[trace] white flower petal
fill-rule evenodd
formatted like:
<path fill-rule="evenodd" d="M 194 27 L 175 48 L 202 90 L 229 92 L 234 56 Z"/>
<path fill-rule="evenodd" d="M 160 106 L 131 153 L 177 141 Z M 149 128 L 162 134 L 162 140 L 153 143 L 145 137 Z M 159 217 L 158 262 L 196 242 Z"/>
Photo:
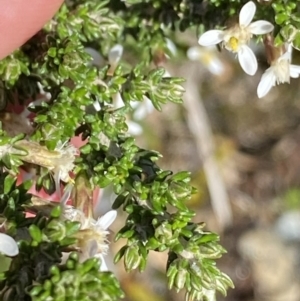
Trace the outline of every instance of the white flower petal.
<path fill-rule="evenodd" d="M 134 112 L 133 115 L 133 119 L 136 120 L 141 120 L 145 118 L 148 114 L 148 110 L 145 104 L 141 103 Z"/>
<path fill-rule="evenodd" d="M 108 212 L 103 216 L 97 220 L 97 225 L 100 226 L 105 230 L 113 223 L 116 218 L 117 215 L 117 211 L 113 210 L 112 210 Z"/>
<path fill-rule="evenodd" d="M 224 33 L 223 31 L 219 30 L 210 30 L 201 35 L 198 41 L 199 44 L 203 46 L 209 46 L 217 44 L 223 41 Z"/>
<path fill-rule="evenodd" d="M 139 101 L 133 101 L 135 102 L 131 102 L 130 105 L 133 109 L 135 109 L 139 107 L 140 103 Z"/>
<path fill-rule="evenodd" d="M 61 198 L 60 205 L 62 206 L 66 206 L 68 200 L 70 199 L 71 193 L 74 187 L 74 184 L 73 183 L 69 183 L 65 186 L 64 191 L 64 192 Z"/>
<path fill-rule="evenodd" d="M 290 65 L 290 77 L 294 78 L 298 78 L 300 74 L 300 66 L 294 65 Z"/>
<path fill-rule="evenodd" d="M 150 112 L 154 111 L 154 107 L 152 101 L 147 97 L 145 96 L 143 97 L 144 105 L 147 107 L 148 113 L 152 113 Z"/>
<path fill-rule="evenodd" d="M 101 110 L 101 106 L 99 101 L 97 100 L 95 101 L 94 101 L 93 105 L 95 110 L 98 112 Z"/>
<path fill-rule="evenodd" d="M 193 61 L 195 60 L 199 60 L 201 56 L 201 52 L 203 52 L 200 47 L 196 46 L 189 48 L 187 52 L 187 55 L 188 59 Z"/>
<path fill-rule="evenodd" d="M 111 210 L 112 205 L 117 196 L 114 192 L 113 190 L 113 186 L 112 184 L 104 188 L 99 189 L 98 195 L 96 197 L 96 203 L 94 206 L 93 210 L 95 219 L 96 219 L 100 218 L 98 217 L 104 214 L 104 212 L 109 212 L 107 211 Z"/>
<path fill-rule="evenodd" d="M 165 69 L 165 72 L 163 76 L 165 78 L 172 77 L 168 70 Z"/>
<path fill-rule="evenodd" d="M 250 1 L 244 5 L 241 10 L 239 16 L 239 24 L 242 26 L 247 27 L 251 22 L 255 14 L 256 10 L 256 6 L 254 2 Z"/>
<path fill-rule="evenodd" d="M 59 198 L 61 198 L 62 197 L 61 192 L 60 180 L 65 177 L 69 177 L 68 176 L 63 170 L 59 169 L 54 173 L 54 179 L 56 190 L 56 192 Z"/>
<path fill-rule="evenodd" d="M 270 22 L 262 20 L 260 20 L 255 22 L 254 22 L 250 24 L 248 28 L 252 34 L 258 35 L 263 34 L 265 34 L 271 32 L 274 28 L 274 27 Z"/>
<path fill-rule="evenodd" d="M 287 50 L 286 51 L 292 54 L 293 48 L 292 44 L 290 43 L 285 43 L 285 47 Z"/>
<path fill-rule="evenodd" d="M 45 96 L 46 100 L 50 100 L 51 98 L 51 93 L 45 91 L 44 88 L 40 82 L 37 82 L 37 85 L 39 89 L 40 94 L 44 96 Z M 39 99 L 35 101 L 34 101 L 30 104 L 35 105 L 42 103 L 42 101 L 45 99 Z"/>
<path fill-rule="evenodd" d="M 258 67 L 256 58 L 253 52 L 247 45 L 242 45 L 238 52 L 238 59 L 240 64 L 242 68 L 246 73 L 250 75 L 254 75 L 256 72 Z"/>
<path fill-rule="evenodd" d="M 98 255 L 98 256 L 101 260 L 100 272 L 101 271 L 108 271 L 108 268 L 104 259 L 104 256 L 101 254 Z"/>
<path fill-rule="evenodd" d="M 217 58 L 213 58 L 209 64 L 207 66 L 208 69 L 212 74 L 217 75 L 221 75 L 225 70 L 224 65 L 221 60 L 220 60 Z"/>
<path fill-rule="evenodd" d="M 139 105 L 134 112 L 133 115 L 134 120 L 142 120 L 149 114 L 154 110 L 154 107 L 150 99 L 146 97 L 145 96 L 143 102 L 140 102 Z"/>
<path fill-rule="evenodd" d="M 18 246 L 15 240 L 11 237 L 10 236 L 3 233 L 0 233 L 0 253 L 5 254 L 3 255 L 11 256 L 11 257 L 15 256 L 19 253 Z"/>
<path fill-rule="evenodd" d="M 87 251 L 88 255 L 87 257 L 90 258 L 94 257 L 97 254 L 98 250 L 98 245 L 97 241 L 93 240 L 91 241 L 89 241 L 87 247 L 88 253 Z"/>
<path fill-rule="evenodd" d="M 86 47 L 85 49 L 85 53 L 86 51 L 90 56 L 91 54 L 92 60 L 92 62 L 91 63 L 96 66 L 99 66 L 104 65 L 105 62 L 103 58 L 100 54 L 99 52 L 92 48 L 88 47 Z"/>
<path fill-rule="evenodd" d="M 134 136 L 137 136 L 142 134 L 143 132 L 143 128 L 137 123 L 130 120 L 127 121 L 128 129 L 128 133 Z"/>
<path fill-rule="evenodd" d="M 295 72 L 294 72 L 290 70 L 290 77 L 293 78 L 298 78 L 299 77 L 299 73 Z"/>
<path fill-rule="evenodd" d="M 108 56 L 109 63 L 113 65 L 116 65 L 119 61 L 123 53 L 123 46 L 119 44 L 116 45 L 110 49 Z"/>
<path fill-rule="evenodd" d="M 167 38 L 166 39 L 166 43 L 167 47 L 170 51 L 173 56 L 175 56 L 177 52 L 177 50 L 176 46 L 173 41 Z"/>
<path fill-rule="evenodd" d="M 273 71 L 273 69 L 271 66 L 269 69 L 268 68 L 264 74 L 263 74 L 258 86 L 257 90 L 257 94 L 259 98 L 260 98 L 264 97 L 271 89 L 273 85 L 274 86 L 276 81 L 276 77 Z"/>
<path fill-rule="evenodd" d="M 282 55 L 279 57 L 277 61 L 286 60 L 288 60 L 290 63 L 292 56 L 292 52 L 286 51 L 288 52 L 286 52 Z"/>
<path fill-rule="evenodd" d="M 113 95 L 113 101 L 115 110 L 116 109 L 118 109 L 124 106 L 124 103 L 120 93 L 115 93 L 117 94 Z"/>

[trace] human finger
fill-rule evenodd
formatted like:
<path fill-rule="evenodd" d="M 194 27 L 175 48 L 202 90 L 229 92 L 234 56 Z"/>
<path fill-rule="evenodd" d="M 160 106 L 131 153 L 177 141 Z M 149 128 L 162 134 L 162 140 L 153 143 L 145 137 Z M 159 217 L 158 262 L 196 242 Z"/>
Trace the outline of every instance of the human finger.
<path fill-rule="evenodd" d="M 22 45 L 40 29 L 42 28 L 44 24 L 52 18 L 63 2 L 63 0 L 26 0 L 28 1 L 20 0 L 0 0 L 0 39 L 1 43 L 0 50 L 0 60 Z"/>

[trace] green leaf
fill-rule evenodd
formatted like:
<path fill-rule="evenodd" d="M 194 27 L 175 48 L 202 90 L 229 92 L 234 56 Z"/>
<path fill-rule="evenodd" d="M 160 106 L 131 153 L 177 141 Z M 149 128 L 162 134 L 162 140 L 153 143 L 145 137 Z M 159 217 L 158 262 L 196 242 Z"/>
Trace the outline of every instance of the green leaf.
<path fill-rule="evenodd" d="M 56 57 L 57 53 L 57 49 L 54 47 L 50 47 L 52 48 L 49 48 L 47 52 L 48 56 L 52 57 L 52 58 Z"/>
<path fill-rule="evenodd" d="M 35 225 L 31 225 L 29 228 L 29 231 L 30 235 L 35 242 L 40 243 L 42 240 L 42 233 L 40 229 Z"/>
<path fill-rule="evenodd" d="M 60 217 L 61 213 L 61 206 L 58 205 L 54 207 L 51 212 L 51 217 L 56 218 Z"/>
<path fill-rule="evenodd" d="M 277 14 L 276 13 L 275 20 L 276 24 L 280 25 L 284 23 L 288 20 L 288 16 L 287 16 L 286 12 L 281 13 Z"/>
<path fill-rule="evenodd" d="M 5 177 L 4 184 L 4 194 L 8 194 L 11 190 L 16 181 L 15 177 L 11 176 L 13 175 L 8 175 Z"/>

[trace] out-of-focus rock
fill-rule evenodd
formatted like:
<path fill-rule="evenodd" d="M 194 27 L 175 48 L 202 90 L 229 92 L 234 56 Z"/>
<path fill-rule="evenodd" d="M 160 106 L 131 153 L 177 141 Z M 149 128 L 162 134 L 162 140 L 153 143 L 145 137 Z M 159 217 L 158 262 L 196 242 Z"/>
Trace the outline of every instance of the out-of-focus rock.
<path fill-rule="evenodd" d="M 300 287 L 298 282 L 296 262 L 296 251 L 293 247 L 289 247 L 285 245 L 280 237 L 274 232 L 270 230 L 259 229 L 249 231 L 242 235 L 238 243 L 238 249 L 242 257 L 249 262 L 251 267 L 254 285 L 255 299 L 261 301 L 298 301 L 300 294 Z"/>
<path fill-rule="evenodd" d="M 287 241 L 296 242 L 300 242 L 300 211 L 287 211 L 282 214 L 278 219 L 275 225 L 275 229 L 278 234 L 283 240 Z"/>

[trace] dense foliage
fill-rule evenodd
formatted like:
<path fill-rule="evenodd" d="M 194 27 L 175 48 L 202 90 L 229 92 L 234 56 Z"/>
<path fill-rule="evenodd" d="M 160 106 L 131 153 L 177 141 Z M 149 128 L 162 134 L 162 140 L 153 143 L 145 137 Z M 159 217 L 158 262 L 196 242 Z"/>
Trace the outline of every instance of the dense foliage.
<path fill-rule="evenodd" d="M 195 30 L 195 35 L 214 28 L 223 28 L 228 20 L 239 12 L 245 1 L 214 0 L 207 1 L 185 0 L 166 1 L 162 0 L 129 0 L 125 1 L 67 0 L 53 19 L 23 46 L 0 62 L 1 97 L 0 101 L 2 128 L 0 135 L 0 215 L 3 231 L 18 242 L 19 254 L 11 259 L 10 266 L 0 274 L 1 300 L 116 300 L 124 295 L 112 273 L 99 270 L 100 258 L 90 258 L 80 262 L 79 255 L 82 251 L 79 244 L 81 227 L 80 220 L 68 218 L 66 201 L 70 184 L 73 188 L 72 194 L 73 206 L 77 211 L 85 207 L 92 208 L 92 193 L 95 188 L 111 187 L 116 195 L 112 208 L 125 211 L 128 216 L 125 224 L 116 235 L 116 240 L 123 238 L 128 240 L 116 255 L 115 261 L 123 260 L 127 272 L 135 269 L 144 270 L 147 263 L 147 256 L 150 251 L 162 252 L 168 250 L 166 273 L 170 289 L 187 290 L 187 300 L 213 300 L 216 290 L 226 295 L 227 288 L 233 286 L 230 279 L 216 267 L 216 260 L 226 251 L 218 244 L 219 236 L 206 230 L 202 223 L 192 223 L 194 213 L 185 204 L 194 191 L 190 184 L 190 175 L 187 171 L 174 174 L 170 171 L 161 169 L 156 162 L 160 156 L 157 152 L 141 149 L 127 132 L 126 116 L 134 110 L 136 103 L 142 103 L 148 98 L 157 110 L 161 110 L 166 102 L 181 103 L 184 90 L 181 85 L 185 79 L 164 76 L 165 72 L 159 64 L 172 54 L 166 42 L 178 31 Z M 259 1 L 255 18 L 267 20 L 275 25 L 274 48 L 287 41 L 296 48 L 300 48 L 299 19 L 296 2 L 278 1 Z M 33 184 L 39 190 L 43 189 L 50 195 L 65 190 L 64 199 L 57 205 L 32 195 L 28 191 Z M 121 61 L 112 59 L 111 50 L 118 43 L 124 47 L 126 55 Z M 70 138 L 78 136 L 87 141 L 78 152 L 70 144 Z M 96 65 L 86 48 L 97 50 L 102 61 Z M 20 185 L 16 184 L 21 169 L 32 175 Z M 22 106 L 24 113 L 15 113 L 14 108 Z M 122 106 L 116 106 L 116 97 L 122 98 Z M 26 217 L 26 212 L 35 212 L 33 217 Z M 67 253 L 68 259 L 62 262 L 63 253 Z"/>

